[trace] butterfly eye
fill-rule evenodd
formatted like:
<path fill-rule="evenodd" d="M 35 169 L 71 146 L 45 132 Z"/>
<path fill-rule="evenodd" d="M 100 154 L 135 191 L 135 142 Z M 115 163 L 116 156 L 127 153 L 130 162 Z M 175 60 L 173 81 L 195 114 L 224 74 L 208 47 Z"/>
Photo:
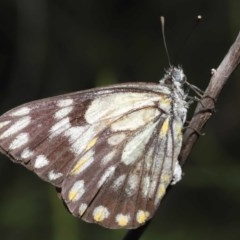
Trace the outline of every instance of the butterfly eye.
<path fill-rule="evenodd" d="M 173 67 L 171 71 L 171 78 L 174 79 L 172 80 L 177 82 L 184 83 L 186 81 L 186 77 L 182 69 L 182 68 Z"/>

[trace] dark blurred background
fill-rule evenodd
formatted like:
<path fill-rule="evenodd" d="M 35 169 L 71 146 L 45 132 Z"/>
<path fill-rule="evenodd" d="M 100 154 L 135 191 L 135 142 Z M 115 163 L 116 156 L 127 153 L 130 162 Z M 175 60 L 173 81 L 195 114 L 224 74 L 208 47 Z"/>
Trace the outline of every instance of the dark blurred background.
<path fill-rule="evenodd" d="M 25 102 L 41 98 L 113 83 L 136 81 L 156 82 L 163 76 L 164 70 L 168 65 L 166 54 L 163 45 L 159 18 L 160 14 L 166 16 L 166 35 L 172 62 L 182 64 L 189 81 L 203 89 L 207 86 L 210 78 L 210 69 L 218 66 L 236 37 L 240 28 L 240 2 L 236 0 L 200 0 L 196 1 L 186 0 L 165 1 L 161 0 L 138 1 L 134 0 L 68 0 L 0 0 L 0 114 Z M 205 128 L 205 136 L 201 137 L 184 168 L 185 175 L 182 181 L 172 189 L 158 210 L 153 221 L 142 239 L 187 240 L 209 239 L 228 240 L 240 239 L 240 155 L 239 151 L 240 137 L 240 71 L 236 70 L 221 93 L 217 106 L 216 112 Z M 41 180 L 32 173 L 1 155 L 0 157 L 0 238 L 4 240 L 22 239 L 69 240 L 121 239 L 126 231 L 105 229 L 94 224 L 88 224 L 71 216 L 56 196 L 54 188 Z M 192 33 L 195 22 L 195 18 L 200 13 L 204 19 Z M 185 44 L 185 39 L 191 34 L 190 38 Z M 179 54 L 178 62 L 174 61 Z"/>

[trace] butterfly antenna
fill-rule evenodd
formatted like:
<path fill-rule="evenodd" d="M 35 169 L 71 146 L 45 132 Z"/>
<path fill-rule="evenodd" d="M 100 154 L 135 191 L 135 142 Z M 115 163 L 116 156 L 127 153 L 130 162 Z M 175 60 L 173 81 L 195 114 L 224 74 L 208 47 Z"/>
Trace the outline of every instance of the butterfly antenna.
<path fill-rule="evenodd" d="M 195 19 L 195 22 L 193 26 L 192 27 L 192 28 L 189 33 L 185 38 L 182 45 L 181 49 L 179 50 L 177 55 L 176 56 L 176 61 L 178 61 L 179 57 L 180 56 L 181 56 L 184 49 L 189 41 L 189 40 L 193 33 L 199 25 L 199 24 L 202 20 L 202 15 L 197 15 Z"/>
<path fill-rule="evenodd" d="M 164 28 L 165 24 L 165 20 L 164 16 L 160 16 L 161 27 L 162 29 L 162 33 L 164 45 L 166 52 L 169 64 L 169 66 L 172 66 L 171 63 L 169 54 L 167 45 L 165 35 L 165 30 Z"/>

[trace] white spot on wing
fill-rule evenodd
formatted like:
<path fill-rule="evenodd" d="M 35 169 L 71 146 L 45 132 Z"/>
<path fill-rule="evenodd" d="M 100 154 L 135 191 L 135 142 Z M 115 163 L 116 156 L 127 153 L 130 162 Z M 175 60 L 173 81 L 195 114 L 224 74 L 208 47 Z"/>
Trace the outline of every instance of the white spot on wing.
<path fill-rule="evenodd" d="M 117 133 L 112 135 L 108 138 L 108 139 L 107 141 L 109 145 L 110 145 L 114 146 L 119 144 L 126 138 L 126 134 L 124 133 Z"/>
<path fill-rule="evenodd" d="M 166 142 L 166 138 L 163 138 L 160 145 L 158 150 L 155 154 L 154 149 L 155 148 L 149 148 L 149 149 L 145 157 L 145 162 L 147 162 L 146 166 L 152 166 L 151 169 L 151 181 L 149 189 L 148 197 L 153 198 L 156 191 L 157 185 L 159 181 L 160 176 L 163 166 L 163 161 L 165 161 L 165 154 L 166 148 L 165 150 Z"/>
<path fill-rule="evenodd" d="M 82 180 L 78 180 L 80 181 L 76 181 L 73 185 L 70 191 L 69 192 L 69 196 L 68 196 L 70 201 L 76 201 L 80 199 L 85 192 L 84 181 Z"/>
<path fill-rule="evenodd" d="M 30 157 L 34 155 L 34 152 L 29 149 L 30 148 L 25 148 L 21 154 L 21 158 L 25 159 Z"/>
<path fill-rule="evenodd" d="M 159 202 L 159 201 L 164 194 L 165 188 L 169 185 L 170 179 L 172 175 L 173 153 L 173 146 L 172 148 L 173 140 L 170 131 L 168 131 L 167 136 L 163 138 L 162 139 L 157 152 L 153 156 L 152 152 L 147 153 L 148 156 L 149 154 L 149 160 L 152 155 L 153 158 L 151 180 L 148 196 L 148 197 L 153 198 L 156 192 L 160 192 L 159 196 L 155 202 L 156 206 Z M 159 181 L 160 179 L 160 183 L 161 187 L 159 187 Z"/>
<path fill-rule="evenodd" d="M 29 114 L 31 109 L 28 107 L 23 107 L 19 109 L 18 109 L 10 114 L 12 115 L 10 116 L 23 116 Z"/>
<path fill-rule="evenodd" d="M 86 203 L 82 203 L 79 208 L 79 212 L 80 216 L 82 216 L 86 210 L 88 206 Z"/>
<path fill-rule="evenodd" d="M 10 150 L 14 150 L 26 144 L 29 140 L 29 134 L 27 133 L 19 133 L 21 134 L 17 135 L 15 139 L 10 143 L 9 148 Z"/>
<path fill-rule="evenodd" d="M 157 184 L 158 182 L 156 178 L 155 179 L 155 175 L 151 182 L 149 190 L 148 197 L 152 198 L 153 197 L 156 190 Z"/>
<path fill-rule="evenodd" d="M 97 207 L 93 210 L 93 217 L 96 222 L 100 222 L 107 218 L 108 218 L 109 214 L 110 214 L 108 209 L 105 207 L 101 205 Z"/>
<path fill-rule="evenodd" d="M 56 105 L 61 108 L 63 107 L 67 107 L 73 104 L 74 100 L 73 102 L 73 99 L 69 99 L 71 98 L 67 99 L 62 99 L 57 101 Z"/>
<path fill-rule="evenodd" d="M 91 126 L 75 127 L 72 127 L 65 132 L 64 135 L 69 138 L 69 142 L 71 143 L 71 151 L 77 156 L 83 152 L 85 150 L 86 150 L 87 145 L 93 140 L 100 130 L 101 131 L 105 126 L 105 124 L 101 123 L 96 124 Z"/>
<path fill-rule="evenodd" d="M 121 161 L 125 164 L 127 165 L 132 164 L 142 156 L 146 148 L 146 145 L 152 135 L 153 132 L 157 124 L 157 122 L 153 123 L 148 124 L 142 132 L 140 132 L 135 136 L 126 144 L 122 154 Z"/>
<path fill-rule="evenodd" d="M 143 197 L 147 197 L 149 191 L 150 183 L 150 178 L 147 174 L 147 176 L 144 176 L 141 183 L 142 187 L 141 185 L 142 191 L 142 193 Z"/>
<path fill-rule="evenodd" d="M 50 134 L 50 137 L 54 137 L 59 135 L 63 132 L 70 128 L 71 126 L 70 121 L 69 123 L 69 118 L 67 117 L 65 118 L 64 118 L 51 127 L 50 132 L 51 136 Z"/>
<path fill-rule="evenodd" d="M 85 169 L 91 165 L 94 160 L 93 155 L 94 155 L 94 151 L 92 150 L 90 150 L 86 152 L 85 155 L 82 156 L 76 163 L 71 172 L 72 175 L 78 174 L 85 170 Z"/>
<path fill-rule="evenodd" d="M 48 173 L 48 177 L 50 181 L 53 181 L 63 176 L 63 174 L 59 172 L 55 172 L 52 170 Z"/>
<path fill-rule="evenodd" d="M 73 109 L 73 107 L 71 106 L 63 108 L 62 108 L 55 113 L 54 116 L 55 119 L 59 120 L 67 116 L 68 116 L 68 115 Z"/>
<path fill-rule="evenodd" d="M 26 127 L 30 124 L 31 120 L 32 119 L 28 116 L 24 117 L 23 117 L 17 121 L 12 125 L 5 131 L 0 135 L 0 139 L 3 139 L 8 137 L 18 132 Z"/>
<path fill-rule="evenodd" d="M 116 191 L 121 187 L 124 182 L 125 178 L 126 180 L 126 175 L 124 174 L 122 175 L 120 175 L 113 183 L 112 188 Z"/>
<path fill-rule="evenodd" d="M 155 102 L 157 102 L 162 98 L 158 94 L 152 93 L 135 93 L 121 93 L 110 95 L 100 97 L 92 101 L 91 105 L 89 106 L 87 112 L 86 110 L 85 118 L 88 123 L 93 124 L 105 119 L 113 119 L 135 109 L 145 108 L 146 107 L 155 105 Z"/>
<path fill-rule="evenodd" d="M 38 169 L 48 165 L 49 164 L 49 160 L 45 157 L 47 156 L 42 155 L 38 155 L 36 158 L 34 166 L 37 170 Z"/>
<path fill-rule="evenodd" d="M 140 182 L 140 177 L 136 174 L 129 173 L 131 174 L 129 175 L 125 190 L 125 193 L 129 196 L 133 196 L 136 192 L 138 190 L 139 180 Z"/>
<path fill-rule="evenodd" d="M 146 152 L 145 153 L 145 157 L 144 155 L 145 161 L 144 159 L 145 164 L 145 168 L 144 166 L 146 172 L 149 172 L 153 164 L 153 161 L 156 154 L 154 151 L 155 151 L 155 147 L 154 149 L 155 146 L 149 146 Z"/>
<path fill-rule="evenodd" d="M 82 126 L 78 127 L 71 127 L 66 131 L 64 132 L 64 136 L 68 138 L 71 145 L 70 150 L 77 156 L 82 152 L 84 148 L 83 143 L 86 146 L 87 143 L 85 134 L 88 128 L 87 126 L 82 127 Z M 85 138 L 85 142 L 84 140 Z"/>
<path fill-rule="evenodd" d="M 115 218 L 115 220 L 118 224 L 119 226 L 123 227 L 127 225 L 130 219 L 130 215 L 128 214 L 124 215 L 126 214 L 120 214 L 122 213 L 118 214 L 117 214 Z"/>
<path fill-rule="evenodd" d="M 136 215 L 136 219 L 138 223 L 142 224 L 146 222 L 146 221 L 149 217 L 150 213 L 148 211 L 138 210 L 138 211 Z"/>
<path fill-rule="evenodd" d="M 100 179 L 97 184 L 98 188 L 102 186 L 107 179 L 113 175 L 116 167 L 114 166 L 110 166 L 104 173 Z"/>
<path fill-rule="evenodd" d="M 172 172 L 173 160 L 173 141 L 172 136 L 169 130 L 168 132 L 167 139 L 166 139 L 167 141 L 165 147 L 166 148 L 165 151 L 166 152 L 163 166 L 163 170 L 161 171 Z M 175 151 L 175 148 L 174 149 Z"/>
<path fill-rule="evenodd" d="M 5 126 L 11 122 L 9 121 L 2 121 L 4 122 L 0 122 L 0 128 L 4 127 Z"/>
<path fill-rule="evenodd" d="M 155 108 L 146 108 L 136 111 L 124 116 L 118 120 L 114 122 L 111 126 L 111 130 L 114 131 L 123 131 L 128 130 L 132 131 L 137 129 L 147 124 L 151 121 L 153 121 L 156 116 L 159 115 L 159 110 Z"/>
<path fill-rule="evenodd" d="M 117 152 L 117 150 L 114 150 L 110 152 L 102 158 L 101 163 L 103 165 L 105 165 L 109 163 L 113 158 Z"/>
<path fill-rule="evenodd" d="M 80 126 L 76 127 L 72 127 L 68 129 L 69 130 L 65 132 L 64 135 L 69 138 L 70 143 L 74 143 L 86 130 L 87 128 L 85 127 Z"/>

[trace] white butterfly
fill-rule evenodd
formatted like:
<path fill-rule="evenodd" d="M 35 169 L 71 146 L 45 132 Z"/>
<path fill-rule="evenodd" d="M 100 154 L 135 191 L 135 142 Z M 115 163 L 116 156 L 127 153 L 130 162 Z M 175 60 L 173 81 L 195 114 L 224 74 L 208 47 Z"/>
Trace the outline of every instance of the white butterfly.
<path fill-rule="evenodd" d="M 181 168 L 178 163 L 178 157 L 182 142 L 182 130 L 186 117 L 188 104 L 183 89 L 185 81 L 185 76 L 181 67 L 170 67 L 159 84 L 149 83 L 129 83 L 94 89 L 48 98 L 24 104 L 9 111 L 0 117 L 0 151 L 10 157 L 14 162 L 19 163 L 35 173 L 45 181 L 49 182 L 58 188 L 65 204 L 73 215 L 79 217 L 88 222 L 93 222 L 109 228 L 137 228 L 153 216 L 169 184 L 173 184 L 181 179 Z"/>

